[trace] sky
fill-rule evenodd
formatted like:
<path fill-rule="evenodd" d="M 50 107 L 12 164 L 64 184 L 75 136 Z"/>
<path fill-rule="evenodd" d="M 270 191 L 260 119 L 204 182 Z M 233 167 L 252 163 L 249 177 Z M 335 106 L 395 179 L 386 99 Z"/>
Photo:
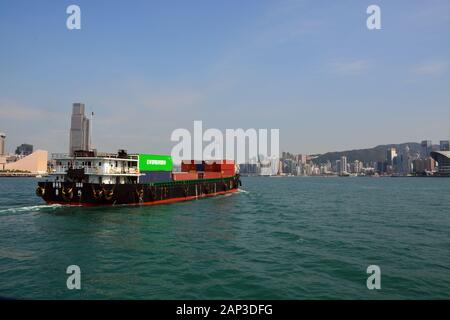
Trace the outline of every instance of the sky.
<path fill-rule="evenodd" d="M 13 152 L 20 143 L 32 143 L 36 148 L 56 152 L 68 152 L 71 104 L 82 101 L 94 113 L 92 142 L 98 150 L 113 151 L 122 148 L 135 152 L 169 153 L 175 143 L 170 140 L 171 133 L 179 127 L 193 131 L 193 120 L 202 120 L 204 128 L 233 129 L 280 129 L 280 151 L 309 154 L 370 147 L 382 144 L 448 139 L 450 135 L 450 1 L 425 1 L 405 0 L 387 1 L 369 0 L 324 1 L 320 0 L 167 0 L 162 1 L 86 0 L 0 0 L 0 131 L 7 134 L 7 151 Z M 81 30 L 68 30 L 66 7 L 76 3 L 81 9 Z M 381 8 L 381 30 L 368 30 L 366 8 L 373 3 Z"/>

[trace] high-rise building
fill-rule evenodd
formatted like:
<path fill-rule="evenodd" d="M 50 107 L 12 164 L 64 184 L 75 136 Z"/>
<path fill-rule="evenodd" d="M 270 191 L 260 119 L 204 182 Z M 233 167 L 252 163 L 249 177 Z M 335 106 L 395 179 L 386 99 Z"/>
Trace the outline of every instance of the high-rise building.
<path fill-rule="evenodd" d="M 355 160 L 351 165 L 351 172 L 356 173 L 361 173 L 362 171 L 363 165 L 361 161 L 357 160 Z"/>
<path fill-rule="evenodd" d="M 440 143 L 440 151 L 450 151 L 450 141 L 448 140 L 441 140 Z"/>
<path fill-rule="evenodd" d="M 386 157 L 386 161 L 388 166 L 393 166 L 394 162 L 394 160 L 397 156 L 397 153 L 396 148 L 389 148 L 387 151 Z"/>
<path fill-rule="evenodd" d="M 90 126 L 89 119 L 85 115 L 85 105 L 81 103 L 74 103 L 72 111 L 71 122 L 70 138 L 69 151 L 70 155 L 73 155 L 75 151 L 81 150 L 86 151 L 90 149 L 90 135 L 89 137 Z"/>
<path fill-rule="evenodd" d="M 6 136 L 4 133 L 0 133 L 0 155 L 4 155 L 5 153 Z"/>
<path fill-rule="evenodd" d="M 343 174 L 347 173 L 347 158 L 346 156 L 342 156 L 340 160 L 339 167 L 339 174 Z"/>
<path fill-rule="evenodd" d="M 25 156 L 29 155 L 33 153 L 33 145 L 27 144 L 22 144 L 16 148 L 15 154 L 18 155 Z"/>
<path fill-rule="evenodd" d="M 297 161 L 298 163 L 303 165 L 307 163 L 307 155 L 305 154 L 298 154 L 297 157 Z"/>
<path fill-rule="evenodd" d="M 430 154 L 432 150 L 432 141 L 430 140 L 423 140 L 421 143 L 421 156 L 424 160 L 425 159 L 430 156 Z"/>
<path fill-rule="evenodd" d="M 395 173 L 401 174 L 405 175 L 411 173 L 413 167 L 412 163 L 412 159 L 409 146 L 408 145 L 402 150 L 401 150 L 394 160 L 394 169 Z"/>

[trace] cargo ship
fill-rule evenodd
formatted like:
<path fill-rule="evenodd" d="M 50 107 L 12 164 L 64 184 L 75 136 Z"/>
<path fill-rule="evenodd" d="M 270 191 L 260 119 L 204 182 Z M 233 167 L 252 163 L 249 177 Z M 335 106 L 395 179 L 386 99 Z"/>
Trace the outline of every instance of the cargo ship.
<path fill-rule="evenodd" d="M 50 175 L 55 178 L 50 181 L 39 182 L 35 193 L 49 204 L 56 204 L 80 206 L 137 205 L 151 205 L 190 200 L 236 192 L 241 184 L 240 177 L 236 170 L 235 162 L 229 160 L 211 161 L 198 161 L 190 160 L 181 162 L 181 172 L 173 172 L 173 162 L 171 156 L 148 154 L 129 154 L 124 150 L 119 150 L 118 154 L 97 154 L 91 151 L 76 151 L 73 156 L 61 155 L 54 157 Z"/>

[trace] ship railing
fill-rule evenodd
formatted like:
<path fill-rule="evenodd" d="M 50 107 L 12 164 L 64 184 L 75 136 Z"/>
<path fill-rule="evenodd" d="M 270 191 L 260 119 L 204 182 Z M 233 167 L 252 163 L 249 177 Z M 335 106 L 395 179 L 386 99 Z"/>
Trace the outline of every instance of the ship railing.
<path fill-rule="evenodd" d="M 139 171 L 135 168 L 109 168 L 105 170 L 104 169 L 104 174 L 139 174 Z"/>
<path fill-rule="evenodd" d="M 139 174 L 139 170 L 136 168 L 107 168 L 97 167 L 77 166 L 57 166 L 51 170 L 52 173 L 57 174 L 66 174 L 68 169 L 84 169 L 85 174 L 97 174 L 101 175 L 110 174 Z"/>
<path fill-rule="evenodd" d="M 67 153 L 52 153 L 51 155 L 51 159 L 53 160 L 62 159 L 70 158 L 70 155 Z"/>

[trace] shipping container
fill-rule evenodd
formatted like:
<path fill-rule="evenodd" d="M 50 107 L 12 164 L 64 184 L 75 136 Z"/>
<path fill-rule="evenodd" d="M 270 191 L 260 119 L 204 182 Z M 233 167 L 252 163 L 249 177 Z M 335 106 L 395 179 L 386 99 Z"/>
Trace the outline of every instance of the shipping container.
<path fill-rule="evenodd" d="M 181 167 L 181 171 L 183 172 L 187 172 L 196 171 L 195 161 L 193 160 L 182 160 Z"/>
<path fill-rule="evenodd" d="M 220 172 L 204 172 L 203 177 L 205 179 L 218 179 L 222 178 L 222 173 Z"/>
<path fill-rule="evenodd" d="M 181 171 L 184 172 L 193 172 L 204 171 L 204 163 L 203 165 L 202 161 L 190 160 L 182 160 L 181 167 Z"/>
<path fill-rule="evenodd" d="M 216 172 L 227 171 L 231 170 L 235 171 L 235 165 L 234 161 L 230 160 L 220 160 L 218 161 L 207 161 L 205 162 L 205 166 L 204 168 L 205 172 Z"/>
<path fill-rule="evenodd" d="M 208 164 L 235 164 L 235 161 L 233 160 L 206 160 L 204 161 L 203 162 L 203 163 Z"/>
<path fill-rule="evenodd" d="M 172 174 L 172 178 L 174 181 L 193 180 L 197 180 L 198 178 L 198 173 L 182 172 L 175 172 L 173 173 Z"/>
<path fill-rule="evenodd" d="M 171 172 L 169 171 L 143 171 L 139 172 L 142 174 L 139 178 L 139 182 L 142 183 L 163 182 L 168 182 L 172 180 Z"/>
<path fill-rule="evenodd" d="M 139 154 L 139 170 L 142 171 L 172 171 L 173 169 L 173 163 L 172 158 L 171 156 L 163 155 L 143 154 Z"/>
<path fill-rule="evenodd" d="M 236 173 L 234 169 L 232 170 L 223 170 L 221 171 L 222 177 L 231 177 L 235 175 Z"/>

